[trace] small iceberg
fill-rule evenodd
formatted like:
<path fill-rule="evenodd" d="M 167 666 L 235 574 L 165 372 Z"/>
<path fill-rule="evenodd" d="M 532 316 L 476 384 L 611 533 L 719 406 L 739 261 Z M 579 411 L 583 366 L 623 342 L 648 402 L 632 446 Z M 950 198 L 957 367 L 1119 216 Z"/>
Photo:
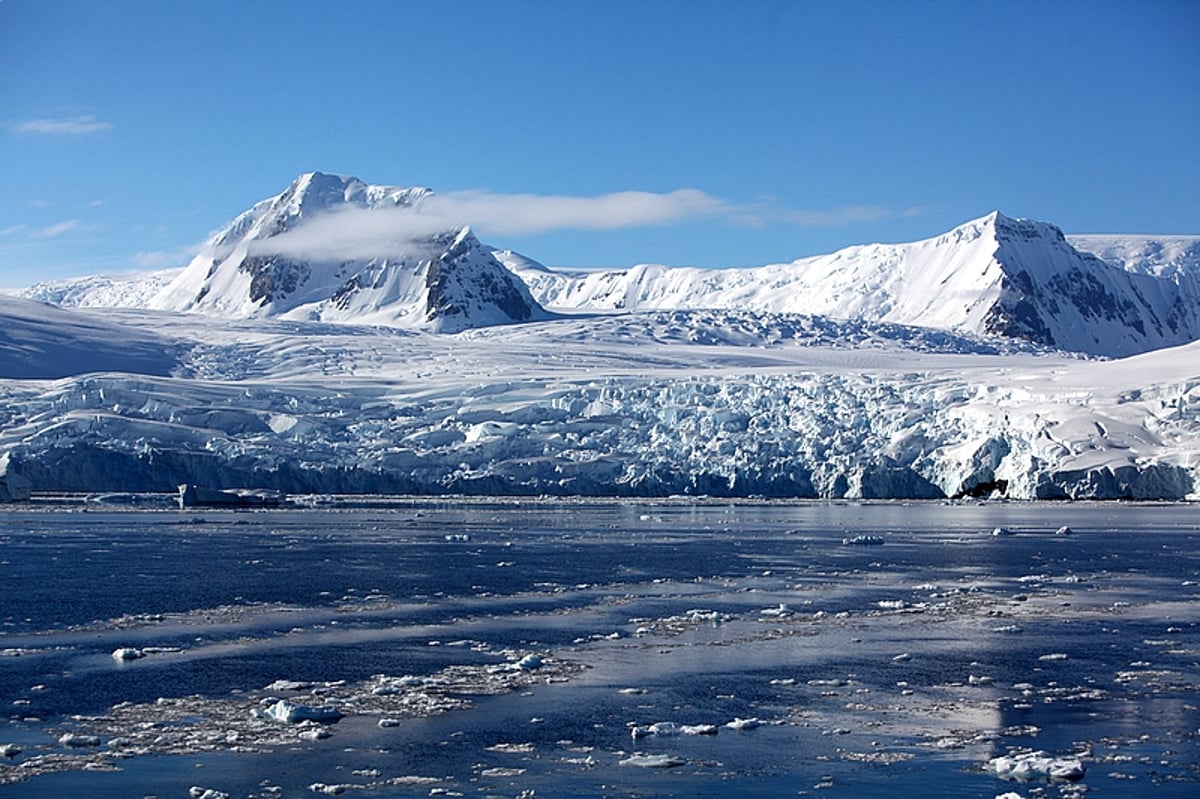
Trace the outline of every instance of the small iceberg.
<path fill-rule="evenodd" d="M 619 765 L 626 766 L 646 768 L 671 768 L 686 765 L 686 761 L 682 759 L 664 754 L 652 755 L 636 754 L 628 758 L 619 761 Z"/>
<path fill-rule="evenodd" d="M 101 744 L 101 740 L 98 736 L 75 733 L 66 733 L 57 740 L 59 744 L 67 747 L 80 748 L 99 747 Z"/>
<path fill-rule="evenodd" d="M 992 758 L 987 764 L 986 769 L 1001 779 L 1023 781 L 1046 779 L 1076 781 L 1084 778 L 1085 766 L 1076 758 L 1055 758 L 1041 750 L 1032 752 Z"/>
<path fill-rule="evenodd" d="M 111 653 L 111 657 L 118 662 L 127 662 L 145 657 L 145 653 L 140 649 L 132 647 L 122 647 L 115 650 Z"/>
<path fill-rule="evenodd" d="M 727 728 L 734 730 L 748 730 L 755 729 L 762 726 L 763 722 L 757 718 L 745 718 L 745 719 L 738 717 L 724 725 Z"/>
<path fill-rule="evenodd" d="M 879 546 L 885 544 L 885 539 L 877 535 L 868 535 L 864 534 L 842 539 L 842 544 L 850 546 Z"/>
<path fill-rule="evenodd" d="M 262 719 L 280 721 L 293 724 L 305 721 L 311 721 L 323 723 L 334 723 L 342 718 L 343 714 L 335 708 L 328 706 L 315 707 L 294 703 L 287 700 L 279 700 L 264 710 L 254 710 L 256 716 Z"/>

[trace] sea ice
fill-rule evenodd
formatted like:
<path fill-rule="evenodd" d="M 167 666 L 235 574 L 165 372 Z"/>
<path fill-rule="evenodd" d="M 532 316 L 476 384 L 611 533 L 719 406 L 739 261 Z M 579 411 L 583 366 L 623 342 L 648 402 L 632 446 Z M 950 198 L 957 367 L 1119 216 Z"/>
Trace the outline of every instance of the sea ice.
<path fill-rule="evenodd" d="M 112 658 L 120 662 L 131 661 L 145 657 L 145 653 L 141 650 L 133 647 L 123 647 L 117 649 L 112 652 Z"/>
<path fill-rule="evenodd" d="M 1026 753 L 992 758 L 985 767 L 1000 778 L 1024 781 L 1043 779 L 1057 779 L 1071 781 L 1082 779 L 1085 773 L 1085 766 L 1076 758 L 1055 758 L 1040 750 Z"/>
<path fill-rule="evenodd" d="M 342 718 L 343 714 L 335 708 L 328 706 L 310 706 L 294 703 L 287 700 L 279 700 L 264 710 L 254 711 L 260 718 L 277 720 L 289 723 L 298 723 L 304 721 L 329 722 L 335 722 Z"/>
<path fill-rule="evenodd" d="M 754 729 L 762 725 L 761 719 L 756 718 L 736 718 L 723 726 L 735 730 L 749 730 Z"/>
<path fill-rule="evenodd" d="M 686 761 L 679 758 L 663 754 L 654 755 L 636 754 L 619 761 L 619 765 L 626 766 L 649 768 L 671 768 L 686 765 Z"/>
<path fill-rule="evenodd" d="M 866 546 L 874 546 L 883 545 L 886 541 L 880 536 L 863 534 L 845 538 L 842 541 L 843 545 Z"/>
<path fill-rule="evenodd" d="M 191 799 L 230 799 L 230 795 L 225 792 L 210 788 L 206 788 L 201 786 L 193 786 L 189 788 L 188 794 Z"/>
<path fill-rule="evenodd" d="M 69 747 L 81 748 L 92 747 L 97 747 L 101 745 L 101 741 L 100 736 L 75 733 L 66 733 L 58 739 L 59 744 Z"/>

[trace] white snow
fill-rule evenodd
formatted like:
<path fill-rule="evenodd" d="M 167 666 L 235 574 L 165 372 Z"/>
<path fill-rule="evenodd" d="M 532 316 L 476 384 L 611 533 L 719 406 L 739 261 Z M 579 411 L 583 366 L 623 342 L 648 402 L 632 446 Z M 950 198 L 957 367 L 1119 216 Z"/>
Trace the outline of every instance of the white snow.
<path fill-rule="evenodd" d="M 0 296 L 0 491 L 171 491 L 180 484 L 280 489 L 289 493 L 448 493 L 765 496 L 867 499 L 953 497 L 1182 499 L 1200 494 L 1200 341 L 1113 360 L 1092 360 L 976 331 L 989 312 L 971 303 L 995 300 L 1023 269 L 1042 289 L 1081 268 L 1099 276 L 1092 299 L 1133 297 L 1134 311 L 1092 315 L 1061 296 L 1058 316 L 1038 304 L 1036 317 L 1052 329 L 1100 337 L 1091 348 L 1119 352 L 1164 342 L 1145 313 L 1167 314 L 1170 296 L 1185 296 L 1193 262 L 1170 256 L 1175 267 L 1132 269 L 1079 254 L 1053 226 L 990 215 L 923 243 L 861 247 L 784 266 L 734 270 L 635 269 L 628 272 L 563 276 L 512 253 L 498 253 L 543 299 L 560 308 L 625 308 L 492 326 L 499 291 L 492 253 L 460 229 L 397 272 L 381 261 L 353 263 L 339 279 L 358 285 L 343 308 L 328 291 L 342 261 L 294 261 L 304 239 L 291 237 L 339 206 L 401 210 L 428 194 L 313 173 L 237 218 L 154 304 L 209 314 L 131 309 L 68 310 Z M 387 286 L 409 267 L 428 275 L 438 257 L 445 267 L 441 310 L 400 302 Z M 233 284 L 252 279 L 241 256 L 266 258 L 268 244 L 292 266 L 266 274 L 273 298 L 256 303 Z M 403 316 L 419 306 L 420 325 L 405 330 Z M 842 320 L 794 312 L 800 309 L 850 316 Z M 845 543 L 874 545 L 885 539 L 868 535 Z M 1190 330 L 1187 314 L 1175 318 L 1180 335 Z M 1129 335 L 1129 321 L 1141 322 L 1145 335 Z"/>
<path fill-rule="evenodd" d="M 906 244 L 872 244 L 790 262 L 750 268 L 709 269 L 639 265 L 627 270 L 576 272 L 552 270 L 516 254 L 501 250 L 495 254 L 529 285 L 534 297 L 546 308 L 562 311 L 702 309 L 747 310 L 762 313 L 798 313 L 910 325 L 961 332 L 1001 334 L 1082 352 L 1119 356 L 1188 342 L 1200 336 L 1200 277 L 1181 282 L 1173 270 L 1127 269 L 1075 249 L 1055 226 L 1040 222 L 1011 219 L 995 212 L 934 238 Z"/>
<path fill-rule="evenodd" d="M 421 221 L 420 201 L 431 193 L 425 189 L 370 186 L 348 176 L 309 173 L 301 176 L 280 195 L 260 202 L 213 236 L 189 266 L 145 305 L 155 309 L 207 313 L 227 317 L 274 317 L 428 329 L 443 332 L 545 317 L 524 286 L 465 227 L 453 230 L 412 232 Z"/>

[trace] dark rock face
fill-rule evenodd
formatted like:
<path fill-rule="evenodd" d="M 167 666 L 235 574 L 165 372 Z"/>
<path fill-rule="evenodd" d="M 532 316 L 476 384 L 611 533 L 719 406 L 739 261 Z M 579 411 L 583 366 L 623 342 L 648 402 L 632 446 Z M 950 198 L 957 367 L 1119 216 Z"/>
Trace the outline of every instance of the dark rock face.
<path fill-rule="evenodd" d="M 250 298 L 255 304 L 263 305 L 284 299 L 301 287 L 311 274 L 311 268 L 306 264 L 275 256 L 247 256 L 238 267 L 238 271 L 251 275 Z"/>
<path fill-rule="evenodd" d="M 430 261 L 426 273 L 426 318 L 432 321 L 440 318 L 468 320 L 473 310 L 494 304 L 513 322 L 526 321 L 534 316 L 535 304 L 522 283 L 489 253 L 485 252 L 474 236 L 467 234 L 454 239 L 448 236 L 441 240 L 449 246 L 442 254 Z"/>

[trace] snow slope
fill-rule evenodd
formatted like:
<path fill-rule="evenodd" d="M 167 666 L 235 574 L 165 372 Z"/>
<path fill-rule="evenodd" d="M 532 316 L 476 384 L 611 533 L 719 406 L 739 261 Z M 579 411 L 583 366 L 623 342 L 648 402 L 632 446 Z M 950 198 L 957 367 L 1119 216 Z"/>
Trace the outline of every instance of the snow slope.
<path fill-rule="evenodd" d="M 1069 243 L 1078 250 L 1092 254 L 1113 265 L 1140 274 L 1149 274 L 1179 282 L 1200 279 L 1200 236 L 1159 236 L 1074 234 L 1066 236 Z"/>
<path fill-rule="evenodd" d="M 938 237 L 908 244 L 859 246 L 786 264 L 750 268 L 710 269 L 640 265 L 627 270 L 598 272 L 557 272 L 516 254 L 503 252 L 496 255 L 527 283 L 536 299 L 545 307 L 558 310 L 734 309 L 824 315 L 841 319 L 860 319 L 1008 337 L 1079 352 L 1118 357 L 1200 339 L 1200 309 L 1190 288 L 1153 271 L 1134 271 L 1111 265 L 1072 247 L 1059 229 L 1043 222 L 1010 219 L 995 211 Z"/>
<path fill-rule="evenodd" d="M 149 330 L 137 330 L 114 322 L 24 299 L 0 295 L 0 378 L 35 379 L 50 379 L 85 373 L 106 371 L 156 375 L 168 375 L 177 364 L 174 342 Z"/>
<path fill-rule="evenodd" d="M 367 492 L 929 498 L 997 493 L 1014 498 L 1180 498 L 1196 495 L 1200 468 L 1200 343 L 1115 361 L 1091 361 L 923 329 L 783 315 L 664 312 L 578 317 L 441 334 L 399 329 L 265 319 L 219 320 L 199 316 L 128 311 L 111 313 L 111 322 L 189 342 L 175 377 L 85 374 L 53 382 L 0 381 L 0 454 L 38 490 L 171 490 L 178 483 L 275 488 L 291 492 Z"/>
<path fill-rule="evenodd" d="M 16 296 L 65 308 L 143 308 L 181 273 L 181 267 L 149 272 L 139 272 L 117 275 L 97 275 L 40 282 L 20 291 L 14 292 Z"/>
<path fill-rule="evenodd" d="M 301 320 L 365 322 L 446 332 L 479 326 L 524 321 L 545 316 L 526 290 L 466 228 L 447 231 L 416 230 L 409 223 L 420 222 L 419 207 L 429 190 L 366 185 L 353 177 L 310 173 L 299 176 L 281 195 L 259 202 L 214 236 L 185 270 L 147 304 L 150 308 L 234 317 L 278 317 Z M 349 212 L 374 211 L 370 218 Z"/>

